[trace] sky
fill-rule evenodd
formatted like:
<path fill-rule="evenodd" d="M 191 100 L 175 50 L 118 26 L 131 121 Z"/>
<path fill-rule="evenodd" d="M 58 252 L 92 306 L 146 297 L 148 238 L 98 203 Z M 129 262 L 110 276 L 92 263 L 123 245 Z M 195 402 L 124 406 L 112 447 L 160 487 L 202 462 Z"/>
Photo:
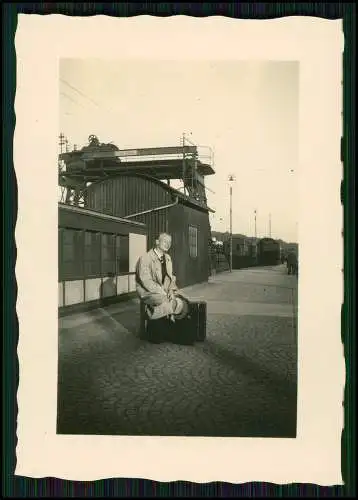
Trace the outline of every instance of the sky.
<path fill-rule="evenodd" d="M 188 61 L 64 59 L 60 62 L 59 105 L 60 118 L 59 132 L 64 133 L 72 147 L 75 143 L 79 148 L 87 144 L 89 135 L 96 134 L 101 142 L 112 142 L 122 149 L 170 146 L 180 146 L 183 133 L 195 144 L 212 148 L 215 156 L 215 175 L 206 177 L 208 205 L 216 212 L 210 218 L 212 230 L 229 232 L 230 226 L 229 208 L 230 204 L 228 175 L 236 176 L 232 188 L 232 232 L 251 236 L 255 234 L 254 211 L 257 211 L 257 237 L 269 236 L 270 219 L 272 237 L 297 242 L 298 220 L 298 152 L 299 64 L 293 61 Z"/>

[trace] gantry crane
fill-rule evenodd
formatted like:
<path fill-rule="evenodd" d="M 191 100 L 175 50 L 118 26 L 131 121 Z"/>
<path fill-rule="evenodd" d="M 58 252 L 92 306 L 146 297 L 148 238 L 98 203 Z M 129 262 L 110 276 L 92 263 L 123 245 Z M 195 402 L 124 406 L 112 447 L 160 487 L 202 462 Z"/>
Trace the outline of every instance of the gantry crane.
<path fill-rule="evenodd" d="M 61 151 L 59 157 L 59 183 L 62 195 L 62 202 L 79 206 L 86 206 L 86 188 L 89 184 L 104 178 L 121 174 L 140 174 L 150 176 L 170 184 L 171 180 L 182 180 L 183 194 L 203 205 L 207 205 L 206 189 L 204 180 L 205 176 L 214 174 L 212 154 L 204 155 L 199 153 L 199 147 L 192 144 L 186 145 L 183 139 L 182 146 L 129 149 L 120 150 L 116 145 L 110 143 L 101 143 L 96 135 L 89 135 L 88 144 L 79 150 L 75 146 L 71 152 L 67 146 L 65 152 Z M 60 144 L 65 145 L 63 134 L 60 134 Z"/>

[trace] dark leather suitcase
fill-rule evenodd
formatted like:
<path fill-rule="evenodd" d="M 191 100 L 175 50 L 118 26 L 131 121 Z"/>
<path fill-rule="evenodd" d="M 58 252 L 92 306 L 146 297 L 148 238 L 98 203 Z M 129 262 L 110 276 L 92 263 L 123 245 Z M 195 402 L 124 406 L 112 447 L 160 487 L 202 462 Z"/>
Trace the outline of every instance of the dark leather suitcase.
<path fill-rule="evenodd" d="M 189 324 L 188 326 L 192 329 L 193 335 L 195 340 L 201 342 L 205 340 L 207 331 L 206 327 L 207 325 L 207 306 L 206 302 L 202 301 L 199 301 L 190 303 L 189 314 L 187 319 Z"/>
<path fill-rule="evenodd" d="M 206 302 L 202 301 L 197 301 L 195 302 L 190 302 L 188 315 L 184 318 L 175 322 L 173 327 L 177 332 L 178 338 L 181 337 L 193 342 L 203 342 L 206 338 L 207 306 Z"/>
<path fill-rule="evenodd" d="M 195 302 L 189 302 L 189 310 L 186 317 L 173 323 L 168 319 L 163 318 L 162 320 L 149 321 L 145 318 L 144 307 L 141 303 L 141 333 L 140 337 L 144 339 L 148 339 L 154 336 L 160 338 L 162 335 L 163 331 L 168 330 L 169 335 L 168 339 L 175 338 L 195 342 L 201 342 L 206 339 L 207 307 L 206 301 L 197 301 Z"/>

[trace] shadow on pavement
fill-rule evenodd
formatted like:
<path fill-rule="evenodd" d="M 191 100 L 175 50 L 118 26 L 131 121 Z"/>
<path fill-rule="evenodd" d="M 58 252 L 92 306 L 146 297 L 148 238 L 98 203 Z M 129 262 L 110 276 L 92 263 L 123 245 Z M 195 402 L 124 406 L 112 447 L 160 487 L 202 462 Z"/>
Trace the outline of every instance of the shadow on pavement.
<path fill-rule="evenodd" d="M 261 365 L 251 360 L 247 357 L 236 353 L 224 348 L 210 340 L 206 340 L 203 349 L 221 360 L 225 366 L 230 366 L 230 368 L 242 374 L 250 376 L 253 380 L 258 381 L 265 385 L 267 390 L 271 391 L 284 398 L 291 399 L 297 397 L 297 384 L 295 380 L 284 379 L 278 374 L 273 371 L 268 371 L 267 369 L 263 369 Z"/>
<path fill-rule="evenodd" d="M 147 384 L 149 389 L 155 388 L 155 377 L 147 366 L 164 366 L 166 357 L 161 358 L 161 352 L 157 347 L 139 339 L 139 311 L 136 304 L 123 310 L 108 309 L 88 315 L 94 320 L 68 331 L 60 339 L 60 354 L 58 374 L 58 413 L 57 432 L 62 434 L 163 435 L 269 437 L 296 438 L 297 385 L 296 374 L 275 371 L 274 346 L 267 352 L 267 362 L 263 364 L 253 356 L 245 355 L 242 344 L 238 344 L 240 351 L 225 346 L 209 335 L 205 342 L 197 344 L 188 350 L 178 348 L 175 344 L 165 347 L 170 353 L 171 362 L 179 361 L 183 374 L 184 399 L 193 399 L 193 413 L 185 413 L 181 422 L 175 422 L 176 392 L 165 395 L 167 406 L 155 417 L 153 411 L 139 406 L 134 415 L 126 415 L 130 410 L 124 402 L 128 394 L 134 394 L 139 384 Z M 157 406 L 161 384 L 156 392 L 148 394 L 149 405 Z M 195 414 L 195 408 L 204 402 L 209 408 L 203 413 L 202 422 Z M 198 387 L 203 388 L 202 394 L 195 395 L 192 376 L 199 381 Z M 212 399 L 218 400 L 219 408 L 209 406 Z M 233 376 L 225 376 L 224 370 L 236 372 Z M 246 337 L 251 342 L 256 342 L 249 332 Z M 150 377 L 147 381 L 143 377 L 147 369 Z M 201 357 L 204 366 L 200 366 L 200 353 L 205 353 Z M 113 395 L 109 399 L 108 392 Z"/>

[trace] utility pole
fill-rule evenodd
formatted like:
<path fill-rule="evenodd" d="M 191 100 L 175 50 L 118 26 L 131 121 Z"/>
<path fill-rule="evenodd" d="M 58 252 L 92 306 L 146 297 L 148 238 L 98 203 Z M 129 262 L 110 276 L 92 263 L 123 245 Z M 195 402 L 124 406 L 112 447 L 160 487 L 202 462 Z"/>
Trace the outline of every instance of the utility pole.
<path fill-rule="evenodd" d="M 257 211 L 255 208 L 254 213 L 254 220 L 255 234 L 254 232 L 255 236 L 255 241 L 257 238 Z"/>
<path fill-rule="evenodd" d="M 185 133 L 183 133 L 182 136 L 183 155 L 182 171 L 183 187 L 183 191 L 184 195 L 186 194 L 185 177 L 186 173 L 185 153 Z"/>
<path fill-rule="evenodd" d="M 62 154 L 63 152 L 63 146 L 65 146 L 67 140 L 66 139 L 63 133 L 60 133 L 59 138 L 60 153 Z"/>
<path fill-rule="evenodd" d="M 269 236 L 271 239 L 271 212 L 269 215 Z"/>
<path fill-rule="evenodd" d="M 232 272 L 232 233 L 232 186 L 230 183 L 230 272 Z"/>
<path fill-rule="evenodd" d="M 60 154 L 62 155 L 63 152 L 63 148 L 66 144 L 67 139 L 66 139 L 65 135 L 61 132 L 59 136 L 59 140 Z M 65 197 L 67 190 L 64 186 L 62 186 L 60 187 L 61 191 L 61 200 L 60 200 L 62 203 L 65 202 Z M 58 163 L 59 173 L 63 171 L 63 166 L 61 163 L 62 160 L 58 159 Z"/>
<path fill-rule="evenodd" d="M 229 175 L 228 179 L 230 184 L 230 272 L 232 272 L 232 255 L 233 251 L 232 230 L 232 184 L 235 180 L 235 176 L 233 175 Z"/>

